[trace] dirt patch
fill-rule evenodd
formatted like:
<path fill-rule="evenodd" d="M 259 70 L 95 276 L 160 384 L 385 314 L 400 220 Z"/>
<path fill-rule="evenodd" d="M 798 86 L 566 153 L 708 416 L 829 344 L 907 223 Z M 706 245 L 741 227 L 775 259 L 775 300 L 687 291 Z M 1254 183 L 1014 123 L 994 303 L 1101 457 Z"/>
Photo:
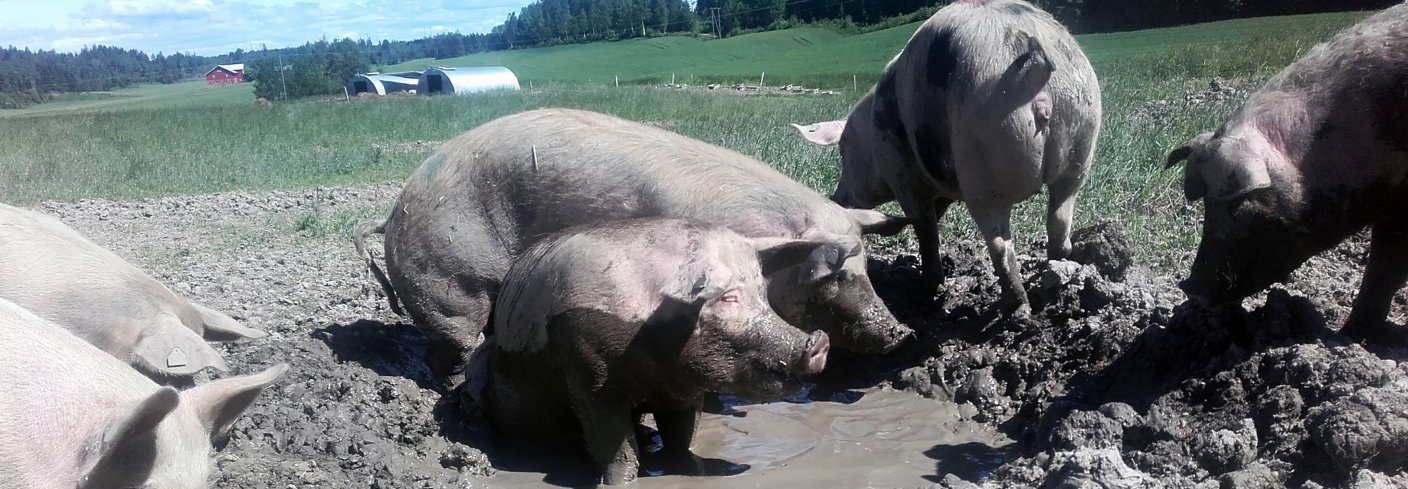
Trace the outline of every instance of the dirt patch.
<path fill-rule="evenodd" d="M 988 312 L 999 291 L 982 247 L 976 243 L 951 243 L 942 251 L 947 278 L 935 299 L 910 294 L 920 271 L 912 250 L 872 248 L 871 275 L 896 315 L 919 331 L 919 339 L 882 358 L 837 353 L 807 397 L 752 407 L 717 399 L 701 425 L 696 451 L 710 461 L 709 478 L 649 477 L 637 482 L 642 487 L 754 484 L 778 486 L 859 485 L 972 487 L 1187 487 L 1383 487 L 1408 484 L 1408 352 L 1357 346 L 1334 332 L 1348 312 L 1366 254 L 1360 237 L 1309 263 L 1291 282 L 1247 303 L 1250 312 L 1211 313 L 1185 304 L 1172 276 L 1128 264 L 1128 239 L 1114 223 L 1077 232 L 1074 261 L 1046 261 L 1038 248 L 1019 250 L 1034 313 L 1031 319 L 1007 320 Z M 426 341 L 406 320 L 389 312 L 351 248 L 346 225 L 307 226 L 308 219 L 338 223 L 383 215 L 399 190 L 392 185 L 176 197 L 130 202 L 96 200 L 38 205 L 178 291 L 272 334 L 268 339 L 218 345 L 235 373 L 250 373 L 281 361 L 293 367 L 236 425 L 230 442 L 215 455 L 217 488 L 367 488 L 576 485 L 590 472 L 578 453 L 512 449 L 475 416 L 464 416 L 435 390 L 421 358 Z M 1400 293 L 1391 319 L 1401 322 L 1408 300 Z"/>

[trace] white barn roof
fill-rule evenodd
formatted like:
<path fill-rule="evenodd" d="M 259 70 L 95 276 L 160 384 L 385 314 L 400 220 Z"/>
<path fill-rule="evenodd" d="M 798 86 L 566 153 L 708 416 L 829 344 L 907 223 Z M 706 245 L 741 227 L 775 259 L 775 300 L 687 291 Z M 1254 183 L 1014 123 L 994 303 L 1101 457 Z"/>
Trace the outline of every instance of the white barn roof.
<path fill-rule="evenodd" d="M 240 72 L 244 70 L 244 63 L 238 63 L 236 64 L 223 64 L 217 65 L 206 73 L 206 76 L 218 69 L 222 69 L 228 71 L 232 73 L 236 73 Z"/>
<path fill-rule="evenodd" d="M 520 86 L 516 77 L 509 69 L 501 66 L 484 66 L 482 67 L 441 67 L 429 68 L 421 75 L 417 89 L 419 94 L 428 95 L 439 93 L 468 94 L 495 90 L 519 90 Z"/>

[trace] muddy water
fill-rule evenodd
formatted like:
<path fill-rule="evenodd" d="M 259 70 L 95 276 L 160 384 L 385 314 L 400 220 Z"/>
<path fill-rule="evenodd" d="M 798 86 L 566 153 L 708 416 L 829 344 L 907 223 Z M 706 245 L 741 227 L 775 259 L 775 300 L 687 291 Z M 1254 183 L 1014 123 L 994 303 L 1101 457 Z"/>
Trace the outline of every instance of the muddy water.
<path fill-rule="evenodd" d="M 1011 440 L 987 426 L 965 419 L 958 405 L 932 400 L 909 392 L 871 389 L 830 393 L 809 392 L 781 402 L 746 405 L 725 396 L 702 416 L 692 451 L 705 460 L 706 476 L 698 477 L 671 475 L 641 477 L 631 487 L 646 489 L 682 488 L 797 487 L 913 487 L 934 484 L 950 473 L 974 482 L 1001 463 Z M 515 472 L 501 469 L 490 481 L 491 487 L 539 487 L 543 484 L 581 485 L 581 477 L 535 471 Z M 644 460 L 646 472 L 652 472 L 649 459 Z M 572 469 L 559 467 L 548 472 Z"/>

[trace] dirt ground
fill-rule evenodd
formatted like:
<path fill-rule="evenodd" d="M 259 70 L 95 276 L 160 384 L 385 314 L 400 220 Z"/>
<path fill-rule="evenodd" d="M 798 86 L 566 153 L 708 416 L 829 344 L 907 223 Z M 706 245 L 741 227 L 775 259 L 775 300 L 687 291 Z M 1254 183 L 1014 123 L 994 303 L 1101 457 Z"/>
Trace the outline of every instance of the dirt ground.
<path fill-rule="evenodd" d="M 1084 263 L 1044 260 L 1039 245 L 1019 248 L 1035 313 L 1030 320 L 1000 320 L 985 312 L 998 290 L 978 243 L 948 243 L 944 252 L 947 280 L 937 298 L 919 298 L 907 292 L 919 275 L 912 248 L 872 249 L 871 278 L 899 318 L 920 331 L 919 339 L 882 358 L 834 354 L 826 373 L 805 393 L 774 404 L 744 405 L 726 397 L 710 404 L 695 445 L 711 477 L 643 477 L 636 487 L 1237 487 L 1408 487 L 1408 350 L 1365 349 L 1334 333 L 1348 312 L 1366 253 L 1363 240 L 1354 240 L 1302 267 L 1289 284 L 1247 301 L 1247 312 L 1208 313 L 1184 303 L 1173 278 L 1122 262 L 1126 238 L 1118 225 L 1085 230 L 1077 248 Z M 389 185 L 173 197 L 132 202 L 94 200 L 37 205 L 134 263 L 177 291 L 271 334 L 267 339 L 219 345 L 234 373 L 251 373 L 281 361 L 293 366 L 236 424 L 229 443 L 215 455 L 217 488 L 382 488 L 578 486 L 588 483 L 589 470 L 579 453 L 499 441 L 482 419 L 460 414 L 452 396 L 441 398 L 420 358 L 426 340 L 404 319 L 391 313 L 368 279 L 341 223 L 384 214 L 399 186 Z M 1408 299 L 1400 292 L 1391 319 L 1402 324 Z"/>

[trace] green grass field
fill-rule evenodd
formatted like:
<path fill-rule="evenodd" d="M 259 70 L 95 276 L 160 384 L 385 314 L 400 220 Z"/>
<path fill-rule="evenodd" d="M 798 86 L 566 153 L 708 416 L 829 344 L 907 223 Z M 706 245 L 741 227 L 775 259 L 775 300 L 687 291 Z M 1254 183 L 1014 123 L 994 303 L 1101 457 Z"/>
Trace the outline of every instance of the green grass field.
<path fill-rule="evenodd" d="M 805 145 L 787 124 L 841 118 L 860 94 L 847 90 L 832 96 L 766 96 L 633 86 L 611 87 L 601 81 L 615 73 L 631 80 L 688 76 L 749 79 L 766 66 L 771 86 L 788 78 L 849 83 L 851 75 L 874 77 L 916 28 L 913 24 L 852 37 L 813 28 L 764 33 L 716 41 L 666 38 L 484 54 L 435 64 L 505 64 L 533 83 L 535 90 L 464 97 L 400 97 L 345 103 L 309 99 L 265 108 L 252 105 L 248 87 L 208 88 L 194 83 L 140 87 L 82 100 L 50 103 L 0 115 L 0 201 L 27 204 L 46 199 L 131 198 L 240 189 L 286 188 L 402 180 L 437 143 L 498 116 L 536 107 L 559 106 L 596 110 L 654 124 L 760 158 L 815 189 L 829 193 L 837 177 L 837 151 Z M 1253 87 L 1315 44 L 1362 16 L 1355 13 L 1230 21 L 1168 29 L 1082 36 L 1079 40 L 1097 68 L 1104 92 L 1104 124 L 1094 169 L 1076 210 L 1078 226 L 1109 218 L 1122 220 L 1136 236 L 1139 257 L 1148 265 L 1180 265 L 1195 244 L 1198 210 L 1183 203 L 1178 185 L 1181 172 L 1161 170 L 1167 150 L 1200 131 L 1215 128 Z M 1043 236 L 1044 198 L 1036 197 L 1017 211 L 1016 233 L 1022 246 Z M 1215 76 L 1242 90 L 1224 99 L 1190 104 L 1185 96 L 1205 90 Z M 977 238 L 966 212 L 954 210 L 946 219 L 948 237 Z"/>
<path fill-rule="evenodd" d="M 249 104 L 254 100 L 252 86 L 247 84 L 218 87 L 207 86 L 205 80 L 197 80 L 172 84 L 146 84 L 105 92 L 92 92 L 60 95 L 59 99 L 22 109 L 0 109 L 0 118 L 30 115 L 55 115 L 82 112 L 115 111 L 134 109 L 148 109 L 213 107 Z"/>

